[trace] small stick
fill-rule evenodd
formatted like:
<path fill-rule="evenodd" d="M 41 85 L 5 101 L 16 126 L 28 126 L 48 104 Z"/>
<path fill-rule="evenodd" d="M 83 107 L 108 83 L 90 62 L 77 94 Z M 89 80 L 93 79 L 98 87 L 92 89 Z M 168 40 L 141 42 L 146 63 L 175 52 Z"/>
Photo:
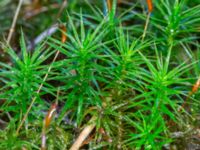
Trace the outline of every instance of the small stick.
<path fill-rule="evenodd" d="M 142 41 L 143 41 L 146 35 L 147 30 L 150 18 L 150 14 L 152 13 L 148 13 L 145 25 L 144 30 L 142 37 Z"/>
<path fill-rule="evenodd" d="M 13 19 L 13 21 L 10 29 L 9 32 L 7 40 L 7 44 L 9 44 L 13 34 L 16 23 L 19 13 L 20 10 L 23 2 L 23 0 L 19 0 L 19 2 L 16 10 L 15 15 Z"/>
<path fill-rule="evenodd" d="M 29 106 L 21 122 L 20 123 L 19 127 L 17 128 L 16 132 L 17 136 L 19 132 L 29 113 L 37 97 L 36 96 L 34 97 L 33 98 L 30 105 Z M 45 73 L 45 77 L 44 77 L 42 82 L 39 87 L 36 93 L 38 95 L 40 92 L 43 86 L 43 85 L 47 78 L 52 68 L 52 65 L 50 65 L 46 74 Z M 64 30 L 64 26 L 61 27 L 62 33 L 62 43 L 64 43 L 67 38 L 65 34 L 63 33 L 66 31 L 66 27 Z M 55 62 L 60 52 L 58 49 L 51 63 L 52 64 Z"/>
<path fill-rule="evenodd" d="M 79 149 L 82 145 L 82 144 L 85 140 L 95 127 L 95 123 L 94 123 L 91 121 L 93 121 L 97 118 L 93 117 L 89 122 L 92 122 L 90 125 L 86 126 L 80 134 L 74 143 L 71 147 L 70 150 L 79 150 Z"/>

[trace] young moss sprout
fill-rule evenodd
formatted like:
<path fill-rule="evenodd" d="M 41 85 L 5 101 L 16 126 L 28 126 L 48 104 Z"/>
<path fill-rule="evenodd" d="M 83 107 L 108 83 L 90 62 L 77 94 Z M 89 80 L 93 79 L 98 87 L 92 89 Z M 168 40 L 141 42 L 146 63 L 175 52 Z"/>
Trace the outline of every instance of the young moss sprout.
<path fill-rule="evenodd" d="M 35 102 L 37 97 L 35 97 L 37 96 L 33 97 L 29 106 L 23 118 L 18 127 L 16 131 L 17 136 L 18 135 L 20 130 L 24 123 L 27 118 L 30 111 L 33 106 L 33 105 Z M 51 64 L 48 68 L 47 72 L 44 77 L 43 80 L 43 81 L 38 88 L 37 92 L 35 93 L 39 94 L 42 88 L 44 83 L 47 79 L 50 72 L 51 72 L 52 67 Z M 66 31 L 66 27 L 63 25 L 60 27 L 62 32 L 62 37 L 61 39 L 62 43 L 65 43 L 67 39 L 67 38 L 64 32 Z M 60 52 L 61 51 L 57 50 L 53 59 L 51 63 L 52 64 L 55 62 L 58 57 L 60 53 Z"/>

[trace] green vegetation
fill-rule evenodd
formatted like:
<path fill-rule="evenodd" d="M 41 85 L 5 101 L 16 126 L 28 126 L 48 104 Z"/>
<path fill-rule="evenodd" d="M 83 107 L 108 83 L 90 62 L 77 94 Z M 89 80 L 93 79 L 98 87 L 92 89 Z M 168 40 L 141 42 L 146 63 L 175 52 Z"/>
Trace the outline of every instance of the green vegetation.
<path fill-rule="evenodd" d="M 9 31 L 18 1 L 1 0 L 0 5 L 0 38 L 1 42 L 0 71 L 0 149 L 24 150 L 35 149 L 63 150 L 94 149 L 102 150 L 106 149 L 113 150 L 117 149 L 126 150 L 133 149 L 137 150 L 184 149 L 200 150 L 200 112 L 199 93 L 198 89 L 200 85 L 200 47 L 199 43 L 200 31 L 200 2 L 196 0 L 192 1 L 186 0 L 154 0 L 152 13 L 146 2 L 151 1 L 111 0 L 94 1 L 90 0 L 73 0 L 69 1 L 55 0 L 29 1 L 24 0 L 16 23 L 15 30 L 9 43 L 5 40 Z M 80 136 L 84 137 L 82 141 L 78 141 Z M 72 147 L 74 142 L 77 148 Z"/>

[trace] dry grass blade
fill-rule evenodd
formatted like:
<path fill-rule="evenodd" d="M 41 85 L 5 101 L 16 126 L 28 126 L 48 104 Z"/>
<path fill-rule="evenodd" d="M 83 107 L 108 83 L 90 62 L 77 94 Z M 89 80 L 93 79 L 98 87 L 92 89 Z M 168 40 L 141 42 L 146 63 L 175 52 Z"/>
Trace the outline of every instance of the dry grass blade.
<path fill-rule="evenodd" d="M 19 0 L 19 2 L 16 10 L 15 15 L 13 19 L 13 21 L 9 32 L 7 40 L 7 44 L 9 44 L 13 34 L 17 19 L 22 5 L 23 1 L 24 0 Z"/>
<path fill-rule="evenodd" d="M 152 13 L 148 13 L 145 25 L 144 30 L 142 37 L 142 41 L 143 41 L 146 35 L 147 30 L 150 18 L 150 14 Z"/>
<path fill-rule="evenodd" d="M 93 122 L 96 118 L 97 117 L 93 117 L 89 122 L 92 122 L 87 126 L 85 127 L 78 137 L 74 143 L 71 147 L 70 150 L 79 150 L 79 149 L 82 145 L 82 144 L 86 139 L 95 127 L 95 124 Z"/>
<path fill-rule="evenodd" d="M 145 25 L 144 30 L 142 37 L 142 41 L 143 41 L 146 35 L 147 30 L 150 18 L 151 12 L 153 11 L 153 7 L 152 0 L 146 0 L 148 8 L 148 13 Z"/>

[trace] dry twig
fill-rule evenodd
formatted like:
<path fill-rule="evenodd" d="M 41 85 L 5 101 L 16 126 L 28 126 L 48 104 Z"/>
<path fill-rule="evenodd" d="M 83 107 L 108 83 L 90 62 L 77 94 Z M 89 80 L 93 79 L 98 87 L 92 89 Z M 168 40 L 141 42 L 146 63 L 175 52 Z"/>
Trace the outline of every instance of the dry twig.
<path fill-rule="evenodd" d="M 79 150 L 79 149 L 82 145 L 82 144 L 86 139 L 88 136 L 92 131 L 95 127 L 95 123 L 92 122 L 97 119 L 95 118 L 97 117 L 93 117 L 89 122 L 91 123 L 85 127 L 78 137 L 74 143 L 71 147 L 70 150 Z"/>
<path fill-rule="evenodd" d="M 10 29 L 9 32 L 7 40 L 7 44 L 9 44 L 13 34 L 17 19 L 22 5 L 23 1 L 24 0 L 19 0 L 19 2 L 16 10 L 15 15 L 13 19 L 13 21 Z"/>

